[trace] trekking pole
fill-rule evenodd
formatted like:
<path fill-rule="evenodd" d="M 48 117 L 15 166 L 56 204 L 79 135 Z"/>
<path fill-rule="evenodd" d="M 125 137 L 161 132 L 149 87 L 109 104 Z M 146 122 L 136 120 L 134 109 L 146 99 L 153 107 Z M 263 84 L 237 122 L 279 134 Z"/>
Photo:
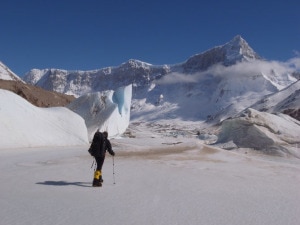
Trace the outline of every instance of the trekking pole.
<path fill-rule="evenodd" d="M 91 167 L 92 169 L 94 165 L 94 171 L 96 171 L 96 161 L 94 157 L 93 162 Z"/>
<path fill-rule="evenodd" d="M 95 161 L 94 158 L 92 164 L 91 169 L 94 165 Z"/>
<path fill-rule="evenodd" d="M 113 179 L 114 183 L 112 184 L 115 184 L 115 177 L 114 164 L 114 155 L 113 157 Z"/>

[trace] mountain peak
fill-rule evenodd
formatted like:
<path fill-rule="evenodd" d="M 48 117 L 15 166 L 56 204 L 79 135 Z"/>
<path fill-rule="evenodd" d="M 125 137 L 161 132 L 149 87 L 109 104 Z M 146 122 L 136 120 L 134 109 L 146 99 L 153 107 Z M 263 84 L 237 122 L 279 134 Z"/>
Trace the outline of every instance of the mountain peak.
<path fill-rule="evenodd" d="M 242 37 L 241 35 L 237 35 L 229 42 L 242 43 L 240 42 L 245 42 L 245 41 Z"/>
<path fill-rule="evenodd" d="M 235 37 L 224 45 L 215 47 L 207 51 L 193 56 L 186 61 L 183 65 L 185 72 L 191 73 L 205 70 L 211 66 L 220 63 L 224 65 L 224 66 L 228 66 L 233 65 L 239 62 L 256 60 L 261 58 L 249 45 L 240 35 L 236 35 Z"/>
<path fill-rule="evenodd" d="M 151 66 L 151 64 L 144 62 L 143 62 L 139 60 L 133 59 L 129 59 L 129 60 L 121 65 L 126 66 L 127 66 L 135 68 L 149 66 Z"/>
<path fill-rule="evenodd" d="M 225 50 L 226 57 L 225 64 L 226 65 L 231 65 L 237 62 L 238 61 L 249 61 L 258 59 L 262 59 L 261 58 L 249 45 L 241 36 L 242 35 L 236 35 L 233 39 L 221 47 Z"/>
<path fill-rule="evenodd" d="M 236 48 L 242 48 L 244 49 L 251 48 L 247 42 L 246 43 L 245 39 L 242 38 L 241 35 L 236 35 L 233 39 L 226 43 L 224 46 L 228 46 Z"/>

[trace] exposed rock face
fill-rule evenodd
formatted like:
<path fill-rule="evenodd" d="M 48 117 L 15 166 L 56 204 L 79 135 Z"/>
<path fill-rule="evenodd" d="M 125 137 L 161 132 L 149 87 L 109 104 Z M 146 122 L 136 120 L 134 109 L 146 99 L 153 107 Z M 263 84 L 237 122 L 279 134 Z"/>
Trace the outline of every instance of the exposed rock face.
<path fill-rule="evenodd" d="M 55 92 L 47 91 L 39 87 L 33 86 L 34 85 L 29 85 L 19 81 L 3 80 L 0 79 L 0 88 L 3 89 L 11 91 L 17 94 L 25 99 L 34 105 L 40 107 L 47 107 L 64 106 L 68 104 L 76 98 L 73 96 L 67 95 L 60 93 Z"/>
<path fill-rule="evenodd" d="M 283 111 L 283 113 L 288 115 L 298 120 L 299 122 L 300 120 L 300 109 L 287 109 Z"/>
<path fill-rule="evenodd" d="M 160 78 L 171 71 L 168 65 L 160 66 L 156 66 L 137 60 L 132 60 L 132 59 L 116 67 L 109 67 L 97 70 L 85 71 L 71 71 L 56 69 L 48 69 L 40 70 L 34 69 L 27 73 L 24 78 L 25 82 L 41 87 L 47 90 L 73 95 L 79 97 L 88 93 L 110 90 L 115 90 L 120 87 L 132 84 L 136 87 L 147 87 L 153 81 Z"/>
<path fill-rule="evenodd" d="M 203 53 L 198 54 L 190 58 L 183 64 L 184 72 L 189 73 L 197 72 L 206 70 L 211 66 L 220 63 L 225 66 L 229 66 L 237 63 L 238 62 L 248 61 L 260 59 L 262 58 L 249 46 L 247 42 L 238 35 L 229 42 L 224 45 L 213 48 Z"/>

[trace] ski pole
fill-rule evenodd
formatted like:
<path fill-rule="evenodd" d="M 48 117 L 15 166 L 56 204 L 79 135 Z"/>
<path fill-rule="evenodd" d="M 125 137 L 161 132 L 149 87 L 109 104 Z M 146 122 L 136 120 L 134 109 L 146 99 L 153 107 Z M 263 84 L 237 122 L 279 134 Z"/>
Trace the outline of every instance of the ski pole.
<path fill-rule="evenodd" d="M 115 184 L 115 177 L 114 164 L 114 155 L 113 157 L 113 179 L 114 183 L 112 184 Z"/>
<path fill-rule="evenodd" d="M 91 167 L 92 169 L 95 163 L 95 159 L 93 159 L 93 162 Z M 95 169 L 94 168 L 94 170 L 95 170 Z"/>

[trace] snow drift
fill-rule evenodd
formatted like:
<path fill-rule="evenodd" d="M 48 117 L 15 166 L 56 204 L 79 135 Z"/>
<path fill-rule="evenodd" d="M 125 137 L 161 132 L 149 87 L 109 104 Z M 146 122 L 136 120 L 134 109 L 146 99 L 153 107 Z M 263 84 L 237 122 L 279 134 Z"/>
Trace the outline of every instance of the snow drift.
<path fill-rule="evenodd" d="M 33 147 L 42 146 L 59 146 L 82 145 L 88 143 L 87 134 L 87 130 L 83 119 L 73 112 L 66 108 L 61 107 L 47 108 L 39 108 L 30 104 L 30 103 L 12 92 L 0 89 L 0 125 L 1 123 L 0 130 L 1 148 Z"/>
<path fill-rule="evenodd" d="M 121 87 L 115 91 L 110 90 L 102 92 L 97 92 L 84 95 L 75 100 L 66 107 L 77 113 L 84 118 L 88 131 L 90 141 L 96 130 L 100 128 L 100 131 L 107 131 L 110 136 L 114 136 L 119 135 L 125 132 L 129 124 L 130 118 L 130 109 L 132 93 L 132 84 L 125 87 Z"/>
<path fill-rule="evenodd" d="M 252 148 L 256 150 L 260 150 L 266 153 L 280 155 L 291 154 L 299 158 L 300 158 L 300 152 L 296 145 L 300 144 L 300 122 L 287 115 L 281 114 L 274 115 L 266 112 L 260 112 L 250 108 L 246 112 L 245 116 L 224 121 L 222 125 L 222 129 L 218 137 L 217 145 L 223 143 L 223 148 L 226 148 L 226 145 L 232 148 L 236 147 L 247 148 Z"/>

